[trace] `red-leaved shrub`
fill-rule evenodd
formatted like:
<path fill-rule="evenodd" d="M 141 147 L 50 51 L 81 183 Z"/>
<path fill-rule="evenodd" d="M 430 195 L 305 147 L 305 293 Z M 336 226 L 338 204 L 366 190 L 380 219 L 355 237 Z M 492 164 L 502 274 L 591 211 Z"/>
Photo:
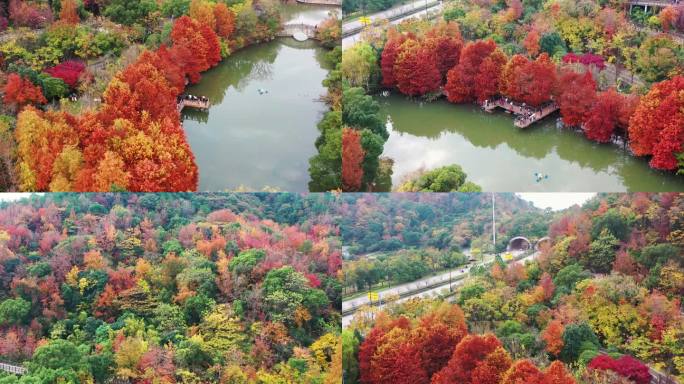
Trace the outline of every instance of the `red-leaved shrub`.
<path fill-rule="evenodd" d="M 651 376 L 648 367 L 640 361 L 628 355 L 624 355 L 616 360 L 606 355 L 600 355 L 596 357 L 589 363 L 588 368 L 602 370 L 611 370 L 617 373 L 621 376 L 629 379 L 638 384 L 649 384 L 651 380 Z"/>
<path fill-rule="evenodd" d="M 53 77 L 61 79 L 71 88 L 75 88 L 78 83 L 80 75 L 81 75 L 85 68 L 85 66 L 82 62 L 75 60 L 68 60 L 44 71 L 49 74 Z"/>

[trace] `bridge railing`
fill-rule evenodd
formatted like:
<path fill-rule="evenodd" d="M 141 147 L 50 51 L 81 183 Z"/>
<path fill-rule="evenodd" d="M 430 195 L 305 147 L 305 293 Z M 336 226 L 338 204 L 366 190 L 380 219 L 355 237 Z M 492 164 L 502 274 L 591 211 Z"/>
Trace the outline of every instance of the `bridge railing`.
<path fill-rule="evenodd" d="M 304 23 L 290 23 L 288 24 L 284 24 L 281 31 L 280 36 L 287 36 L 292 35 L 297 32 L 302 32 L 307 35 L 308 38 L 316 38 L 317 26 Z"/>
<path fill-rule="evenodd" d="M 677 4 L 677 0 L 630 0 L 629 3 L 634 5 L 647 4 Z"/>
<path fill-rule="evenodd" d="M 195 100 L 181 99 L 177 104 L 177 108 L 179 112 L 183 110 L 183 108 L 188 107 L 190 107 L 200 109 L 209 109 L 210 105 L 210 103 L 207 99 L 206 101 L 200 100 Z"/>
<path fill-rule="evenodd" d="M 297 0 L 298 3 L 314 4 L 325 5 L 331 5 L 340 6 L 342 2 L 341 0 Z"/>
<path fill-rule="evenodd" d="M 0 370 L 10 373 L 20 375 L 22 375 L 26 373 L 27 369 L 23 367 L 4 363 L 0 362 Z"/>

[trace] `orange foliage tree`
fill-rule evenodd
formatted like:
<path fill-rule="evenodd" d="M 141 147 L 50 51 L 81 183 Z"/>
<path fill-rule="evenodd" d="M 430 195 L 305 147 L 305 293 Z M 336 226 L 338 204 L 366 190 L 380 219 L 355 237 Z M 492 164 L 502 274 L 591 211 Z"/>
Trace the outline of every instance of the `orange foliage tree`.
<path fill-rule="evenodd" d="M 61 158 L 63 162 L 72 163 L 67 168 L 80 168 L 81 161 L 79 152 L 73 150 L 78 143 L 76 132 L 76 125 L 74 119 L 66 113 L 60 112 L 42 112 L 32 107 L 27 107 L 18 115 L 17 126 L 15 133 L 18 145 L 17 150 L 19 161 L 17 165 L 20 181 L 20 189 L 29 191 L 48 190 L 53 178 L 53 169 L 57 160 Z M 75 180 L 69 179 L 75 176 L 72 172 L 71 175 L 62 175 L 66 180 L 69 184 Z"/>
<path fill-rule="evenodd" d="M 80 20 L 78 13 L 78 8 L 77 4 L 75 0 L 61 0 L 61 8 L 59 17 L 60 21 L 64 22 L 68 24 L 78 24 Z"/>
<path fill-rule="evenodd" d="M 543 53 L 535 61 L 530 61 L 524 58 L 510 61 L 511 67 L 505 70 L 507 83 L 505 84 L 506 94 L 513 99 L 534 106 L 538 106 L 545 102 L 550 100 L 557 84 L 556 67 L 547 54 Z"/>
<path fill-rule="evenodd" d="M 205 24 L 201 24 L 188 16 L 183 16 L 174 23 L 171 34 L 173 45 L 171 49 L 171 55 L 179 65 L 183 72 L 189 79 L 191 83 L 197 83 L 200 79 L 200 73 L 208 69 L 217 64 L 220 60 L 220 44 L 216 35 L 210 27 Z"/>
<path fill-rule="evenodd" d="M 214 11 L 214 4 L 206 0 L 191 0 L 189 7 L 189 16 L 200 24 L 205 25 L 212 29 L 212 30 L 216 30 L 216 21 Z"/>
<path fill-rule="evenodd" d="M 216 33 L 206 25 L 201 25 L 187 16 L 177 20 L 172 31 L 173 48 L 162 46 L 155 52 L 144 52 L 138 60 L 116 75 L 103 94 L 103 106 L 99 111 L 85 113 L 78 118 L 66 113 L 43 113 L 31 108 L 18 115 L 16 135 L 18 144 L 18 174 L 21 188 L 26 190 L 81 191 L 108 191 L 114 189 L 123 189 L 135 191 L 188 191 L 196 189 L 198 174 L 193 155 L 184 135 L 176 105 L 176 96 L 184 89 L 186 76 L 195 81 L 199 80 L 199 73 L 216 64 L 220 59 L 220 47 Z M 26 81 L 16 75 L 11 77 L 6 98 L 17 103 L 36 98 L 31 96 L 36 90 L 22 83 Z"/>
<path fill-rule="evenodd" d="M 680 16 L 679 14 L 679 10 L 673 6 L 667 6 L 658 14 L 658 18 L 660 22 L 661 26 L 665 32 L 668 32 L 674 25 L 677 20 Z"/>
<path fill-rule="evenodd" d="M 677 160 L 675 154 L 683 152 L 684 136 L 684 99 L 680 96 L 684 89 L 684 76 L 676 76 L 671 79 L 655 84 L 648 93 L 641 100 L 630 120 L 628 132 L 629 132 L 630 146 L 635 155 L 640 156 L 653 155 L 650 164 L 653 168 L 670 170 L 677 169 Z"/>
<path fill-rule="evenodd" d="M 478 89 L 477 78 L 481 79 L 486 76 L 495 76 L 498 82 L 499 74 L 482 72 L 481 66 L 485 60 L 497 50 L 496 43 L 492 40 L 471 42 L 462 49 L 460 56 L 459 63 L 448 72 L 445 90 L 448 100 L 455 103 L 460 103 L 473 101 L 478 98 L 477 87 Z M 498 59 L 492 59 L 492 61 L 483 70 L 491 70 L 497 68 Z"/>
<path fill-rule="evenodd" d="M 418 41 L 414 39 L 408 39 L 401 46 L 394 65 L 394 74 L 398 89 L 406 95 L 415 96 L 421 95 L 438 90 L 441 84 L 441 76 L 433 56 L 431 50 L 424 46 Z"/>
<path fill-rule="evenodd" d="M 563 363 L 557 360 L 549 365 L 546 369 L 544 373 L 544 384 L 575 384 L 575 381 L 572 375 L 568 372 Z"/>
<path fill-rule="evenodd" d="M 527 52 L 530 57 L 534 58 L 539 54 L 540 48 L 540 34 L 535 29 L 531 29 L 533 30 L 529 31 L 522 43 Z"/>
<path fill-rule="evenodd" d="M 519 360 L 513 364 L 503 377 L 501 384 L 541 384 L 545 383 L 544 379 L 544 375 L 530 360 Z"/>
<path fill-rule="evenodd" d="M 30 80 L 12 72 L 7 78 L 7 82 L 4 89 L 4 102 L 9 105 L 13 105 L 17 107 L 22 107 L 28 104 L 45 104 L 47 101 L 44 96 L 40 87 L 33 84 Z"/>
<path fill-rule="evenodd" d="M 216 25 L 215 30 L 216 34 L 221 37 L 225 39 L 229 38 L 234 31 L 235 27 L 235 14 L 228 8 L 226 4 L 220 2 L 214 5 L 214 16 Z"/>
<path fill-rule="evenodd" d="M 349 128 L 344 128 L 342 138 L 342 177 L 343 189 L 346 191 L 358 191 L 361 186 L 363 175 L 363 170 L 362 165 L 365 153 L 361 144 L 361 135 L 359 131 Z"/>
<path fill-rule="evenodd" d="M 555 356 L 557 356 L 561 351 L 563 347 L 563 342 L 562 335 L 564 331 L 564 328 L 562 324 L 559 320 L 552 320 L 542 332 L 541 337 L 545 342 L 547 352 Z"/>

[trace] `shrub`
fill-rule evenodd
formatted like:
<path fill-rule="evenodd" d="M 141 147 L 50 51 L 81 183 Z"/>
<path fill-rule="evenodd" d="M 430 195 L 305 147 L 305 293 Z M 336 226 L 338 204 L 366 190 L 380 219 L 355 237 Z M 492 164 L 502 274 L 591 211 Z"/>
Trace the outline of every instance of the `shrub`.
<path fill-rule="evenodd" d="M 651 380 L 651 376 L 648 367 L 640 361 L 628 355 L 624 355 L 617 360 L 605 355 L 600 355 L 592 359 L 587 368 L 599 370 L 610 370 L 615 372 L 621 376 L 630 380 L 637 384 L 649 384 Z"/>

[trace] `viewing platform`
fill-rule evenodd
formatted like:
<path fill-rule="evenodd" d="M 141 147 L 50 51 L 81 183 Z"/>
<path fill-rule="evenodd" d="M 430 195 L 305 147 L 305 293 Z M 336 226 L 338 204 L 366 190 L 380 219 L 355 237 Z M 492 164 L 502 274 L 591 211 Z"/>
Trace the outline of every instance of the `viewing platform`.
<path fill-rule="evenodd" d="M 499 98 L 492 100 L 486 100 L 481 107 L 487 112 L 491 113 L 498 107 L 503 109 L 510 113 L 513 113 L 516 117 L 514 121 L 514 125 L 519 128 L 525 128 L 545 118 L 559 109 L 558 105 L 552 101 L 546 103 L 539 107 L 534 107 L 521 103 L 517 103 L 505 98 Z"/>
<path fill-rule="evenodd" d="M 203 111 L 208 111 L 211 105 L 208 99 L 203 96 L 199 97 L 190 95 L 183 95 L 178 98 L 177 107 L 179 114 L 184 108 L 188 107 L 196 109 Z"/>

